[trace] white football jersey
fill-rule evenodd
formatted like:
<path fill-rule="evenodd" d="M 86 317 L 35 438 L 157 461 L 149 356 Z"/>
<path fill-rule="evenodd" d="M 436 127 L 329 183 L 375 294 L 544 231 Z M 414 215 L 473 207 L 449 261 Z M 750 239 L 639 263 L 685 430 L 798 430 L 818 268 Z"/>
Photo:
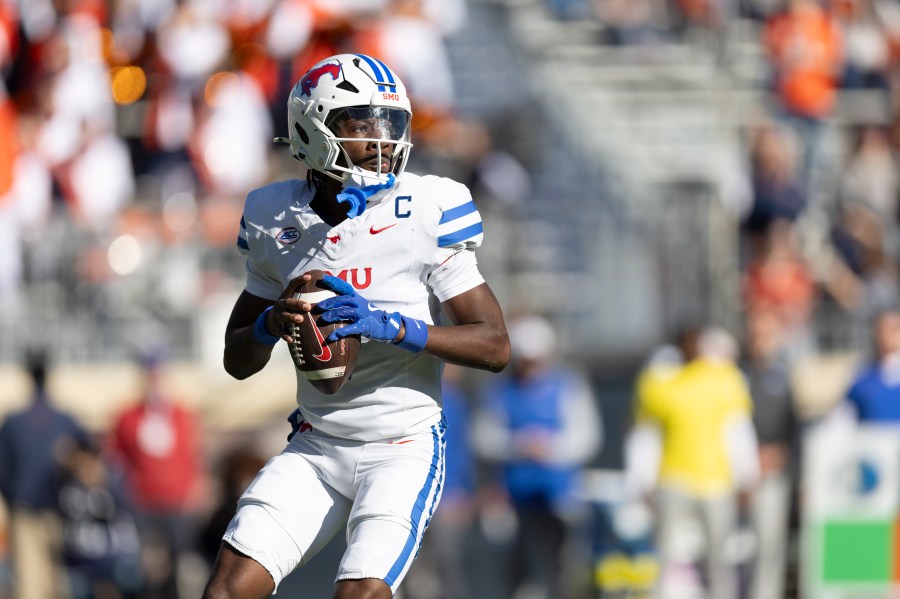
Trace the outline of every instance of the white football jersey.
<path fill-rule="evenodd" d="M 276 301 L 291 279 L 313 269 L 324 270 L 348 282 L 364 297 L 382 309 L 436 324 L 432 296 L 441 302 L 476 287 L 484 281 L 477 267 L 474 251 L 482 242 L 482 220 L 466 186 L 445 178 L 403 173 L 392 188 L 372 195 L 363 214 L 331 227 L 308 206 L 315 192 L 306 181 L 297 179 L 274 183 L 251 192 L 246 200 L 237 244 L 247 259 L 247 293 Z M 439 421 L 441 410 L 441 361 L 425 352 L 415 354 L 394 345 L 364 340 L 353 374 L 341 390 L 331 396 L 320 393 L 297 371 L 297 400 L 303 418 L 315 428 L 329 435 L 363 441 L 386 439 L 419 433 Z"/>

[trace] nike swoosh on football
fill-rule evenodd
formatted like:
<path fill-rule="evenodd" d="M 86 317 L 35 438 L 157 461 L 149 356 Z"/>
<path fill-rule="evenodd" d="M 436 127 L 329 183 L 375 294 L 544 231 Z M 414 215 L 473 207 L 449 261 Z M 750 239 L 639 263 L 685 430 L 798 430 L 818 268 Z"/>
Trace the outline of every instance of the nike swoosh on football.
<path fill-rule="evenodd" d="M 374 235 L 382 232 L 398 224 L 399 223 L 393 223 L 389 225 L 381 228 L 376 229 L 374 226 L 370 227 L 370 234 Z"/>
<path fill-rule="evenodd" d="M 331 350 L 327 345 L 324 337 L 314 319 L 310 319 L 316 337 L 319 345 L 320 350 L 318 354 L 314 354 L 312 357 L 320 361 L 325 362 L 331 360 L 332 356 Z"/>

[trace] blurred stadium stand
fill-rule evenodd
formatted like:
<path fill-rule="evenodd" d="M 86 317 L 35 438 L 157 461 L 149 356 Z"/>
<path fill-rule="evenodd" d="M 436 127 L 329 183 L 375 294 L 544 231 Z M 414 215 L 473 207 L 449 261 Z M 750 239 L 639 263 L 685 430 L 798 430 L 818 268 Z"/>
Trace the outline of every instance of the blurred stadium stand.
<path fill-rule="evenodd" d="M 593 20 L 554 20 L 546 3 L 536 0 L 497 0 L 487 3 L 507 12 L 512 41 L 527 66 L 531 92 L 551 133 L 543 138 L 534 202 L 528 204 L 532 219 L 556 232 L 546 236 L 561 248 L 548 254 L 569 258 L 548 264 L 545 271 L 516 273 L 516 288 L 525 290 L 535 281 L 559 276 L 559 288 L 576 279 L 584 305 L 566 304 L 568 337 L 578 354 L 592 357 L 600 368 L 611 359 L 641 356 L 684 320 L 716 322 L 738 332 L 740 322 L 738 221 L 746 196 L 746 130 L 775 109 L 775 100 L 768 90 L 770 71 L 760 39 L 760 21 L 733 16 L 718 35 L 700 28 L 681 39 L 660 39 L 649 45 L 601 45 L 603 25 Z M 845 128 L 863 124 L 887 125 L 891 115 L 885 94 L 875 90 L 844 90 L 829 125 L 827 148 L 839 158 Z M 862 349 L 859 339 L 838 339 L 833 342 L 842 349 Z M 838 326 L 823 312 L 818 324 L 824 335 Z M 665 10 L 657 10 L 658 28 L 667 28 Z"/>

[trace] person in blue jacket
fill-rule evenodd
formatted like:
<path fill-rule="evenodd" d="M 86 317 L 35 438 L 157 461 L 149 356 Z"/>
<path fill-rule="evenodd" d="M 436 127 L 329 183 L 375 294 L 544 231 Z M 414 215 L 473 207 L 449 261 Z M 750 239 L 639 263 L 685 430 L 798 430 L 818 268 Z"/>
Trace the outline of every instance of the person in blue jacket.
<path fill-rule="evenodd" d="M 875 358 L 863 367 L 854 380 L 847 394 L 848 402 L 859 422 L 900 422 L 900 308 L 892 308 L 878 314 L 874 320 L 873 333 L 875 348 Z"/>
<path fill-rule="evenodd" d="M 500 481 L 517 516 L 518 530 L 513 550 L 511 580 L 546 596 L 563 596 L 560 558 L 568 536 L 569 524 L 578 516 L 580 504 L 576 490 L 581 470 L 599 451 L 602 434 L 600 414 L 596 399 L 585 377 L 576 370 L 563 365 L 555 329 L 545 317 L 529 314 L 516 318 L 508 329 L 512 349 L 510 375 L 485 388 L 485 401 L 477 417 L 474 443 L 480 456 L 498 467 Z"/>
<path fill-rule="evenodd" d="M 88 444 L 90 436 L 73 417 L 52 405 L 46 387 L 49 365 L 47 355 L 41 351 L 34 351 L 28 357 L 24 366 L 33 386 L 29 406 L 7 416 L 0 428 L 0 492 L 9 510 L 9 526 L 14 589 L 16 599 L 39 599 L 60 596 L 62 527 L 56 508 L 55 481 L 60 469 L 60 458 L 70 452 L 73 447 Z"/>

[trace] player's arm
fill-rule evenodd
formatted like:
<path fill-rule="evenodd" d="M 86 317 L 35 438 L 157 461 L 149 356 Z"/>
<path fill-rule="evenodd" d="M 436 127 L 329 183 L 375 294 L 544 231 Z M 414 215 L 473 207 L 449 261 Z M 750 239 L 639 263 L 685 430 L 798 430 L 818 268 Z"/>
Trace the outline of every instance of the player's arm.
<path fill-rule="evenodd" d="M 499 304 L 478 270 L 474 252 L 482 240 L 482 221 L 468 190 L 460 184 L 445 181 L 439 200 L 440 213 L 435 213 L 435 224 L 428 232 L 434 236 L 434 253 L 427 277 L 427 284 L 452 322 L 453 326 L 434 326 L 398 312 L 387 312 L 364 298 L 348 283 L 332 276 L 323 277 L 322 284 L 338 295 L 319 302 L 317 307 L 323 311 L 322 318 L 327 322 L 346 321 L 352 323 L 330 333 L 329 340 L 356 334 L 384 343 L 389 343 L 414 353 L 425 351 L 448 362 L 498 372 L 508 364 L 510 351 L 508 338 Z"/>
<path fill-rule="evenodd" d="M 225 340 L 224 363 L 225 370 L 232 376 L 238 379 L 245 379 L 263 368 L 270 358 L 274 344 L 262 343 L 253 335 L 257 319 L 268 308 L 274 304 L 272 300 L 265 299 L 243 291 L 238 298 L 234 306 L 226 328 Z"/>
<path fill-rule="evenodd" d="M 482 283 L 443 302 L 442 306 L 454 324 L 450 326 L 435 326 L 399 313 L 382 310 L 362 296 L 347 282 L 329 275 L 322 279 L 323 286 L 336 293 L 335 297 L 325 299 L 318 303 L 318 308 L 323 310 L 322 318 L 327 322 L 347 321 L 351 323 L 336 330 L 328 336 L 329 341 L 355 334 L 383 343 L 390 343 L 413 353 L 426 351 L 448 362 L 498 372 L 508 364 L 510 351 L 508 338 L 499 304 L 487 284 Z"/>
<path fill-rule="evenodd" d="M 229 374 L 238 379 L 244 379 L 261 370 L 270 359 L 272 350 L 279 339 L 291 340 L 284 332 L 286 324 L 303 322 L 302 314 L 309 311 L 311 305 L 293 298 L 293 294 L 309 277 L 305 275 L 291 281 L 278 300 L 274 301 L 254 295 L 245 290 L 237 299 L 226 327 L 224 358 L 224 367 Z"/>
<path fill-rule="evenodd" d="M 497 372 L 501 371 L 508 364 L 510 356 L 510 345 L 500 306 L 491 289 L 485 282 L 470 290 L 449 299 L 442 303 L 442 308 L 454 324 L 447 326 L 428 325 L 428 337 L 424 350 L 448 362 L 465 366 Z M 407 331 L 403 326 L 396 344 L 402 342 Z"/>

